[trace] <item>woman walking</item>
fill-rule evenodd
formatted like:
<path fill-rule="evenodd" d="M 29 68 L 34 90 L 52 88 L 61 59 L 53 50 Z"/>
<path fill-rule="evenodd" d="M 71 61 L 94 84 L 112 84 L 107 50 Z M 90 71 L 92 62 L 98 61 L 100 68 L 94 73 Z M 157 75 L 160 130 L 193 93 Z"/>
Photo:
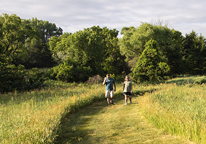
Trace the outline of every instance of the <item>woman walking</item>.
<path fill-rule="evenodd" d="M 129 96 L 130 102 L 131 105 L 132 101 L 132 95 L 131 97 L 132 93 L 132 82 L 130 80 L 128 74 L 127 76 L 126 74 L 125 79 L 123 86 L 123 93 L 125 96 L 125 105 L 127 105 L 127 102 Z"/>

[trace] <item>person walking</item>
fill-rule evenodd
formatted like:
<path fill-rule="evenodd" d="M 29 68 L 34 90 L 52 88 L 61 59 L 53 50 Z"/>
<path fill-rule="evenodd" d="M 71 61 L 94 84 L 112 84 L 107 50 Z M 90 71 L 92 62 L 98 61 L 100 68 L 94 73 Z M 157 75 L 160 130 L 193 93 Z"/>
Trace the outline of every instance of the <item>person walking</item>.
<path fill-rule="evenodd" d="M 106 99 L 107 97 L 107 102 L 109 106 L 111 104 L 109 103 L 114 104 L 113 102 L 114 94 L 115 90 L 116 92 L 116 85 L 114 79 L 110 77 L 110 73 L 109 75 L 108 73 L 104 79 L 103 84 L 104 85 L 106 86 L 105 97 Z M 114 88 L 113 90 L 113 86 L 114 84 Z"/>
<path fill-rule="evenodd" d="M 130 80 L 128 74 L 127 76 L 126 74 L 125 79 L 123 86 L 123 93 L 125 97 L 125 105 L 127 105 L 128 98 L 129 96 L 130 102 L 131 105 L 132 101 L 132 82 Z"/>

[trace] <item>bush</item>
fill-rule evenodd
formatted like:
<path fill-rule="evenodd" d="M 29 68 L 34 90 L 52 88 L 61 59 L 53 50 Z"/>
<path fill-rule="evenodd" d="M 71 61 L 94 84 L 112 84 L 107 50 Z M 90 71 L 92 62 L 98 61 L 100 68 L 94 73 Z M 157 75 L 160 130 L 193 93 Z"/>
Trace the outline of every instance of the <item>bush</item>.
<path fill-rule="evenodd" d="M 92 77 L 89 77 L 89 80 L 88 78 L 87 83 L 92 84 L 97 84 L 102 83 L 103 79 L 100 75 L 96 75 Z"/>
<path fill-rule="evenodd" d="M 24 66 L 22 65 L 14 66 L 16 65 L 6 65 L 2 63 L 0 63 L 0 77 L 1 81 L 0 86 L 0 91 L 1 93 L 8 92 L 16 90 L 18 91 L 34 89 L 42 86 L 45 79 L 43 76 L 43 72 L 38 72 L 40 71 L 36 68 L 34 68 L 30 70 L 26 70 Z"/>
<path fill-rule="evenodd" d="M 35 89 L 43 86 L 43 84 L 46 79 L 43 74 L 43 72 L 40 72 L 38 68 L 34 68 L 30 70 L 26 73 L 26 75 L 25 80 L 27 85 L 26 85 L 25 89 Z"/>
<path fill-rule="evenodd" d="M 92 69 L 88 66 L 89 67 L 84 66 L 80 66 L 76 64 L 70 60 L 69 59 L 65 61 L 57 66 L 53 68 L 53 72 L 51 77 L 52 77 L 58 80 L 66 82 L 84 82 L 88 80 L 88 77 L 90 77 L 92 72 Z"/>

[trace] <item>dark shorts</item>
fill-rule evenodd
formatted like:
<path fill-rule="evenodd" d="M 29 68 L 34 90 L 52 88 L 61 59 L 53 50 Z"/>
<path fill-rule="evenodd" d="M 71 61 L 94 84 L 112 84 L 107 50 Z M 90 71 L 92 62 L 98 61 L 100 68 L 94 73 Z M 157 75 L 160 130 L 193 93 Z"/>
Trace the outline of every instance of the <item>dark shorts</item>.
<path fill-rule="evenodd" d="M 131 96 L 132 95 L 131 92 L 123 92 L 124 95 Z"/>

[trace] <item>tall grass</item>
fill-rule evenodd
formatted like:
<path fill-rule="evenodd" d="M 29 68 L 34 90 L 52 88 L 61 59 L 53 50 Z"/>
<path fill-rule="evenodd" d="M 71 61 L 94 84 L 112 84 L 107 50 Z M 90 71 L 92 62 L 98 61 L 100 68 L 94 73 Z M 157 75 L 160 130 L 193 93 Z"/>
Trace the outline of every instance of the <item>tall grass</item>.
<path fill-rule="evenodd" d="M 145 115 L 148 119 L 154 123 L 157 127 L 166 129 L 169 132 L 174 135 L 179 135 L 191 140 L 195 141 L 197 143 L 206 143 L 206 88 L 205 84 L 200 85 L 196 83 L 202 83 L 205 79 L 205 77 L 194 77 L 192 78 L 182 78 L 171 80 L 169 83 L 171 84 L 161 84 L 158 86 L 160 90 L 156 91 L 152 93 L 148 93 L 144 98 L 140 104 L 143 109 L 144 109 Z M 175 82 L 176 83 L 172 83 L 172 81 Z"/>
<path fill-rule="evenodd" d="M 133 96 L 133 103 L 125 106 L 124 97 L 122 94 L 122 88 L 120 94 L 119 92 L 115 93 L 114 105 L 107 106 L 106 101 L 95 103 L 91 105 L 72 115 L 68 115 L 65 119 L 62 120 L 61 132 L 58 137 L 55 144 L 67 144 L 65 143 L 74 144 L 115 144 L 141 144 L 145 143 L 150 144 L 174 144 L 189 143 L 188 141 L 180 137 L 176 137 L 169 134 L 164 131 L 166 130 L 156 128 L 143 117 L 139 108 L 139 104 L 137 102 L 139 98 L 136 95 L 139 88 L 143 88 L 142 86 L 138 86 L 135 90 Z"/>
<path fill-rule="evenodd" d="M 58 82 L 50 81 L 50 86 L 42 90 L 37 90 L 29 92 L 19 93 L 0 94 L 0 114 L 1 118 L 0 129 L 0 143 L 53 143 L 54 139 L 55 139 L 59 129 L 59 125 L 63 117 L 68 113 L 76 110 L 81 107 L 86 107 L 84 106 L 91 104 L 95 100 L 104 99 L 102 85 L 97 85 L 91 86 L 83 84 L 69 84 L 59 83 L 59 87 L 57 83 Z"/>
<path fill-rule="evenodd" d="M 50 80 L 46 82 L 47 87 L 41 90 L 37 90 L 21 93 L 16 93 L 0 94 L 0 115 L 1 119 L 0 128 L 0 143 L 53 143 L 59 131 L 61 120 L 69 113 L 91 104 L 92 102 L 102 100 L 104 99 L 104 87 L 101 85 L 92 85 L 72 83 L 69 84 Z M 157 126 L 166 129 L 172 134 L 177 135 L 181 135 L 196 142 L 202 143 L 206 143 L 206 105 L 205 107 L 206 99 L 206 94 L 205 96 L 206 89 L 204 84 L 198 85 L 204 82 L 205 77 L 196 77 L 191 79 L 187 79 L 181 78 L 172 80 L 162 84 L 151 85 L 147 84 L 143 85 L 134 85 L 133 90 L 135 94 L 140 95 L 139 100 L 140 100 L 139 104 L 145 113 L 145 116 Z M 117 85 L 117 93 L 122 93 L 122 85 Z"/>

